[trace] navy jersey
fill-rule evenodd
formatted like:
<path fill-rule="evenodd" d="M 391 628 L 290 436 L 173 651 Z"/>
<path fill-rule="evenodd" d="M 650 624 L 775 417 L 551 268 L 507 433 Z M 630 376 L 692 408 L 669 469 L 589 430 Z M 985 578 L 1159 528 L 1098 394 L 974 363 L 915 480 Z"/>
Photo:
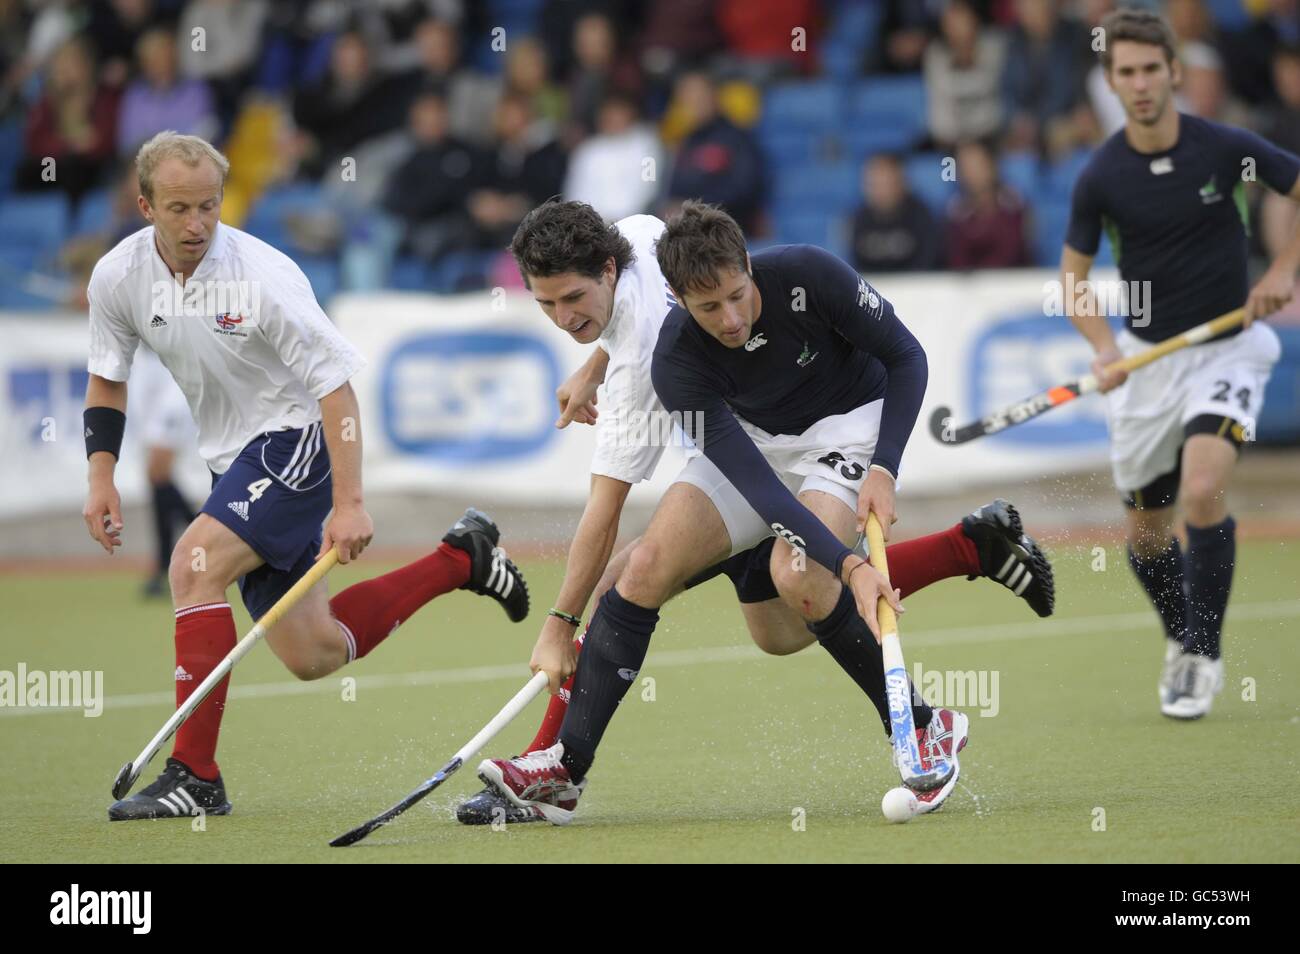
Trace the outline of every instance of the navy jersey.
<path fill-rule="evenodd" d="M 1291 191 L 1300 175 L 1300 160 L 1253 133 L 1180 113 L 1178 139 L 1171 151 L 1143 154 L 1131 148 L 1122 130 L 1110 137 L 1095 153 L 1076 181 L 1066 243 L 1081 254 L 1095 255 L 1103 227 L 1110 238 L 1124 282 L 1150 282 L 1150 300 L 1145 303 L 1149 324 L 1127 322 L 1135 335 L 1149 341 L 1163 340 L 1243 305 L 1248 297 L 1247 258 L 1248 216 L 1245 203 L 1243 174 L 1250 174 L 1283 195 Z"/>
<path fill-rule="evenodd" d="M 751 255 L 752 276 L 761 298 L 761 310 L 745 347 L 728 348 L 701 328 L 681 305 L 673 308 L 665 319 L 652 360 L 652 379 L 658 396 L 668 411 L 702 415 L 703 433 L 698 435 L 703 451 L 768 524 L 778 523 L 804 540 L 810 557 L 836 572 L 849 551 L 787 490 L 737 421 L 737 416 L 771 434 L 799 434 L 823 418 L 844 413 L 881 398 L 884 402 L 873 462 L 896 474 L 922 402 L 928 375 L 925 352 L 896 316 L 893 307 L 848 265 L 819 247 L 796 245 L 771 248 Z"/>

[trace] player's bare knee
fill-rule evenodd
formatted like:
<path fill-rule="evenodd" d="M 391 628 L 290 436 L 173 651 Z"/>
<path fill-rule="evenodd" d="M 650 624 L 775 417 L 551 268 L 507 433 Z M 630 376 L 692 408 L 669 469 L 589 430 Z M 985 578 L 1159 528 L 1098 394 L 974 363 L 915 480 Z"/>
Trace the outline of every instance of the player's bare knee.
<path fill-rule="evenodd" d="M 806 556 L 783 544 L 774 548 L 769 568 L 774 585 L 781 596 L 788 602 L 796 602 L 809 593 L 812 584 L 811 575 L 818 568 L 808 563 Z"/>
<path fill-rule="evenodd" d="M 325 658 L 317 654 L 307 653 L 299 655 L 295 655 L 283 661 L 289 672 L 301 681 L 312 681 L 322 678 L 339 668 L 332 664 Z"/>
<path fill-rule="evenodd" d="M 1181 496 L 1187 522 L 1195 526 L 1208 526 L 1222 521 L 1226 515 L 1226 501 L 1225 488 L 1215 475 L 1187 475 L 1184 480 Z"/>
<path fill-rule="evenodd" d="M 671 552 L 671 548 L 660 545 L 657 541 L 643 539 L 631 552 L 626 567 L 618 579 L 618 592 L 626 599 L 640 606 L 658 607 L 669 598 L 674 580 L 673 568 L 679 561 L 677 556 Z"/>
<path fill-rule="evenodd" d="M 329 675 L 343 666 L 347 661 L 347 651 L 341 644 L 328 638 L 330 634 L 324 632 L 319 639 L 295 649 L 281 656 L 282 661 L 288 670 L 300 681 L 314 681 Z"/>
<path fill-rule="evenodd" d="M 806 646 L 814 638 L 801 626 L 802 634 L 807 639 L 792 638 L 791 634 L 772 630 L 765 628 L 751 629 L 751 635 L 756 646 L 764 653 L 776 656 L 785 656 L 794 654 Z"/>
<path fill-rule="evenodd" d="M 187 533 L 177 543 L 173 549 L 168 567 L 168 579 L 171 592 L 178 605 L 182 605 L 189 596 L 202 588 L 206 580 L 201 574 L 206 573 L 206 567 L 195 553 L 195 547 Z"/>

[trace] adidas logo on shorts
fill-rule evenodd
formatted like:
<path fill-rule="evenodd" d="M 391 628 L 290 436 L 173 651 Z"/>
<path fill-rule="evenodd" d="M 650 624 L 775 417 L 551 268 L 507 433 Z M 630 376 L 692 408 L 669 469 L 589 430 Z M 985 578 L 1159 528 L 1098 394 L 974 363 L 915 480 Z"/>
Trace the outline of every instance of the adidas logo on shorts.
<path fill-rule="evenodd" d="M 159 315 L 155 314 L 152 319 L 150 327 L 152 328 L 167 327 L 167 321 Z"/>
<path fill-rule="evenodd" d="M 176 668 L 174 677 L 175 681 L 193 681 L 194 676 L 186 671 L 183 666 L 179 665 Z"/>
<path fill-rule="evenodd" d="M 248 521 L 249 505 L 248 501 L 233 501 L 228 504 L 228 508 L 238 515 L 244 521 Z"/>

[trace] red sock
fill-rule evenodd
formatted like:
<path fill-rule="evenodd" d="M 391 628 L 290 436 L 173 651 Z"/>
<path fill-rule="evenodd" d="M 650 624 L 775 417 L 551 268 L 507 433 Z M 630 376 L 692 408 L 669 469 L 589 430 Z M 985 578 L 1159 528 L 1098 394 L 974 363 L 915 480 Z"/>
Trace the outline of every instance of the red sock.
<path fill-rule="evenodd" d="M 974 543 L 964 532 L 960 523 L 947 530 L 888 546 L 886 551 L 890 579 L 894 587 L 900 590 L 904 598 L 931 584 L 947 578 L 981 573 L 978 552 Z"/>
<path fill-rule="evenodd" d="M 460 587 L 468 580 L 471 566 L 469 554 L 444 542 L 430 555 L 384 575 L 354 585 L 337 594 L 330 602 L 330 607 L 348 642 L 349 660 L 362 658 L 392 633 L 400 624 L 433 598 Z"/>
<path fill-rule="evenodd" d="M 176 701 L 178 708 L 230 652 L 237 643 L 232 611 L 229 602 L 199 604 L 177 610 L 175 638 L 176 656 Z M 172 755 L 186 765 L 195 776 L 210 781 L 215 780 L 219 774 L 215 753 L 229 682 L 229 676 L 220 682 L 177 731 Z"/>
<path fill-rule="evenodd" d="M 542 722 L 534 739 L 524 750 L 524 754 L 549 748 L 556 743 L 568 707 L 575 676 L 571 676 L 562 686 L 560 693 L 551 697 Z M 574 641 L 575 652 L 581 653 L 582 643 L 586 632 Z"/>

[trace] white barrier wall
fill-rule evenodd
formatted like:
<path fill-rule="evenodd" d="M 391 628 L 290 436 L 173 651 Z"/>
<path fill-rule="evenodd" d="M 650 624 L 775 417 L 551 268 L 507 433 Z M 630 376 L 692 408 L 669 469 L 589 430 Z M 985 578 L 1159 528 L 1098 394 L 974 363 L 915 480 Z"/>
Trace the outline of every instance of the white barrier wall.
<path fill-rule="evenodd" d="M 491 500 L 540 503 L 581 501 L 585 496 L 595 433 L 584 425 L 556 431 L 554 389 L 588 353 L 552 326 L 527 294 L 481 293 L 450 297 L 395 294 L 337 297 L 328 310 L 370 363 L 355 380 L 363 412 L 367 488 L 374 490 L 422 490 Z M 918 336 L 929 356 L 930 380 L 926 403 L 903 462 L 903 492 L 940 492 L 1103 467 L 1106 448 L 1101 398 L 1084 399 L 1028 425 L 956 449 L 931 439 L 926 422 L 934 405 L 949 404 L 960 422 L 1086 371 L 1089 349 L 1064 318 L 1043 317 L 1044 283 L 1055 275 L 1037 271 L 955 276 L 884 276 L 874 283 Z M 84 316 L 47 314 L 0 316 L 0 516 L 80 507 L 86 483 L 81 423 L 88 332 Z M 128 438 L 119 472 L 119 486 L 129 501 L 143 492 L 142 460 L 128 421 Z M 670 447 L 654 479 L 633 493 L 647 500 L 662 492 L 680 465 L 681 452 Z M 183 467 L 182 484 L 196 498 L 206 490 L 206 469 L 195 458 Z"/>

